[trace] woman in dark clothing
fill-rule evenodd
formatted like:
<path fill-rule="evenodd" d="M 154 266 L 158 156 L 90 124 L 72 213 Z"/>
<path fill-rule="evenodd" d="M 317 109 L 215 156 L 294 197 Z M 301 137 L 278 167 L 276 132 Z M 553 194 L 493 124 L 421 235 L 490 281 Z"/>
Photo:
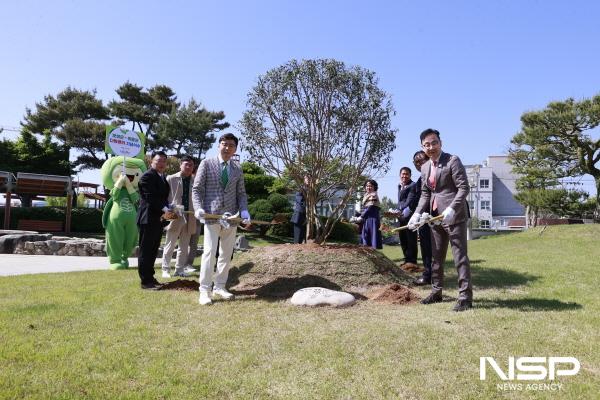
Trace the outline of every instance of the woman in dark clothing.
<path fill-rule="evenodd" d="M 368 180 L 365 185 L 365 194 L 362 200 L 362 210 L 358 221 L 360 225 L 360 244 L 372 247 L 376 249 L 382 249 L 382 237 L 380 229 L 380 205 L 377 193 L 378 185 L 376 181 L 372 180 Z"/>

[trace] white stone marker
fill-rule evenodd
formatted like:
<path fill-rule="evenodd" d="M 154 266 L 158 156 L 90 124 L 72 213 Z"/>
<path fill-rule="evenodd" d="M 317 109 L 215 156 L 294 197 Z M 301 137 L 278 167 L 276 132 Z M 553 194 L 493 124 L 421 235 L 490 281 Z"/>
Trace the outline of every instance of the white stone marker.
<path fill-rule="evenodd" d="M 346 292 L 336 291 L 324 288 L 315 287 L 301 289 L 295 292 L 290 301 L 293 305 L 302 306 L 320 306 L 327 305 L 336 307 L 340 307 L 352 305 L 356 300 L 354 296 Z"/>

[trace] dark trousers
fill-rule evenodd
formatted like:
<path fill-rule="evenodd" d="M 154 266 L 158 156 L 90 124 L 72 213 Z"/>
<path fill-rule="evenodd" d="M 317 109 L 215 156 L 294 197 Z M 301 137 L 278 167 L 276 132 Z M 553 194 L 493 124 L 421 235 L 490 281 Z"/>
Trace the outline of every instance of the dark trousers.
<path fill-rule="evenodd" d="M 153 223 L 139 225 L 139 245 L 138 268 L 138 272 L 142 284 L 147 284 L 154 281 L 154 267 L 163 232 L 163 225 L 159 222 L 152 224 Z"/>
<path fill-rule="evenodd" d="M 404 229 L 406 230 L 399 231 L 399 237 L 401 246 L 404 256 L 404 261 L 407 263 L 417 264 L 417 232 L 408 229 Z"/>
<path fill-rule="evenodd" d="M 300 244 L 306 241 L 306 224 L 293 224 L 294 232 L 294 243 L 299 244 Z"/>
<path fill-rule="evenodd" d="M 440 225 L 433 226 L 431 235 L 433 260 L 432 267 L 432 292 L 442 292 L 444 275 L 444 265 L 448 247 L 449 243 L 452 251 L 454 262 L 458 275 L 458 281 L 459 299 L 472 300 L 472 286 L 471 279 L 470 264 L 467 252 L 467 220 L 460 223 L 448 226 Z"/>
<path fill-rule="evenodd" d="M 432 251 L 431 234 L 431 230 L 430 225 L 426 224 L 418 229 L 421 255 L 423 262 L 424 271 L 422 277 L 427 281 L 431 281 L 432 269 Z"/>

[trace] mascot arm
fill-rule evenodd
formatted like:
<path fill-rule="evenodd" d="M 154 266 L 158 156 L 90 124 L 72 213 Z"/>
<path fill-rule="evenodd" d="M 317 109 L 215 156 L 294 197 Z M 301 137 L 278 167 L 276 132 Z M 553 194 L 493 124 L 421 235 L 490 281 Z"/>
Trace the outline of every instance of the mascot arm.
<path fill-rule="evenodd" d="M 108 221 L 110 213 L 113 203 L 113 197 L 111 197 L 107 202 L 105 205 L 102 216 L 102 224 L 103 228 L 106 228 L 108 224 Z"/>

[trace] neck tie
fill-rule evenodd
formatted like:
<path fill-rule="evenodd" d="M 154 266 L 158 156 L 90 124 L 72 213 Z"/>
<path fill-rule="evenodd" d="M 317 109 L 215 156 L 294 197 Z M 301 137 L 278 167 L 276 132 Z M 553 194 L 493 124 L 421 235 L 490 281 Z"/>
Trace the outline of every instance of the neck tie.
<path fill-rule="evenodd" d="M 222 164 L 221 179 L 221 185 L 225 188 L 228 182 L 228 175 L 227 162 L 223 162 Z"/>
<path fill-rule="evenodd" d="M 430 173 L 429 180 L 429 184 L 431 188 L 435 191 L 436 185 L 436 178 L 437 166 L 438 162 L 432 160 Z M 437 209 L 437 204 L 435 194 L 433 196 L 432 211 L 436 211 Z"/>

